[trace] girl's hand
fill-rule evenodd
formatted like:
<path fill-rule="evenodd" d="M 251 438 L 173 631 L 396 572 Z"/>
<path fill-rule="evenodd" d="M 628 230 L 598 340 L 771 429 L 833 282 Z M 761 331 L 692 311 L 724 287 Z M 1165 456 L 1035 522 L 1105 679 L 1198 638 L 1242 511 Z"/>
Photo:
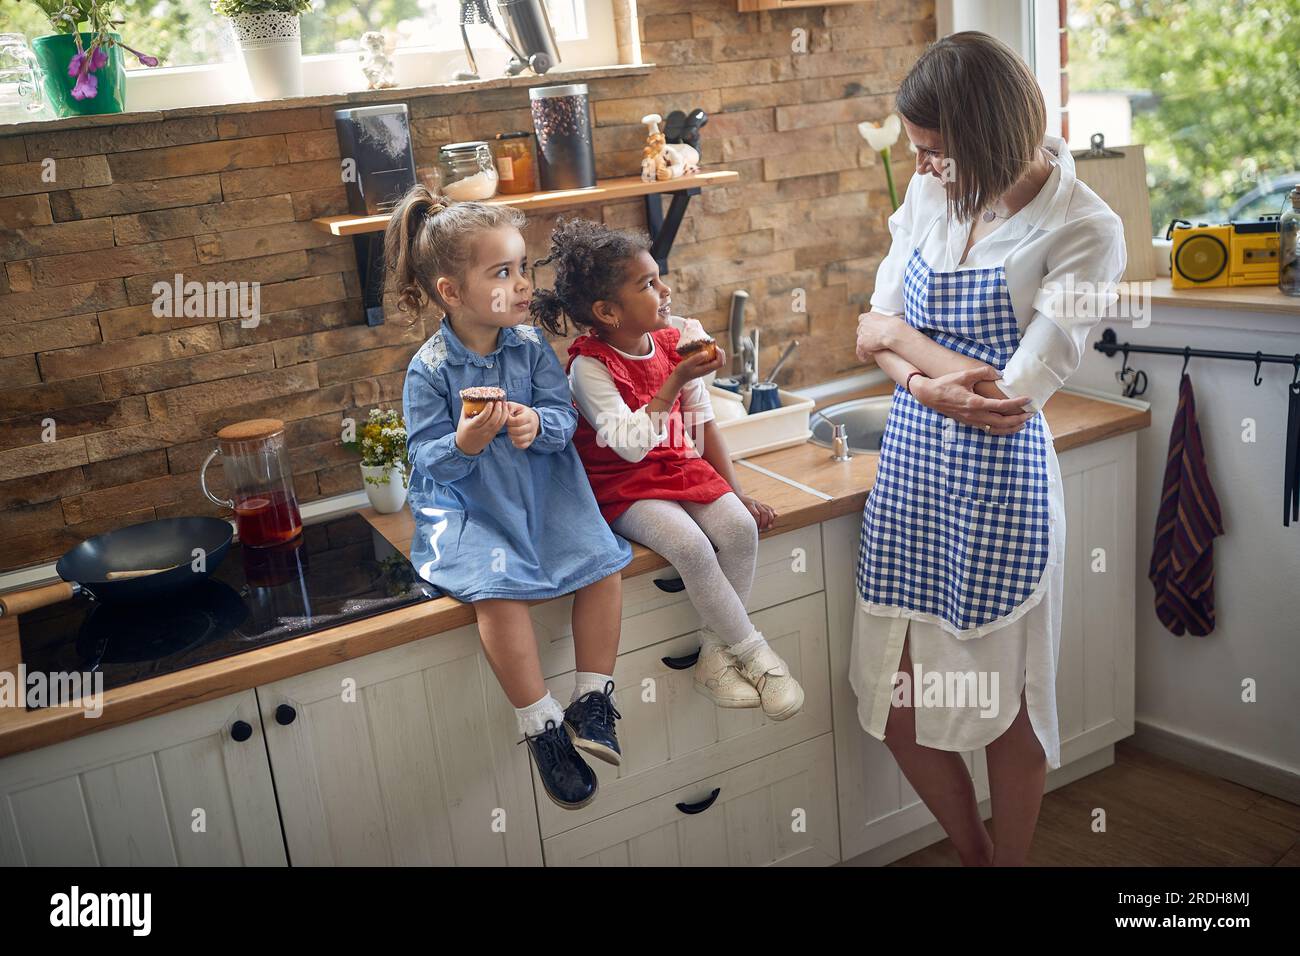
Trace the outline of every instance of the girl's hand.
<path fill-rule="evenodd" d="M 509 409 L 509 415 L 506 426 L 511 440 L 516 448 L 522 450 L 527 449 L 535 439 L 540 429 L 540 418 L 536 410 L 531 407 L 512 402 L 505 402 Z"/>
<path fill-rule="evenodd" d="M 489 403 L 486 409 L 472 418 L 467 418 L 463 406 L 456 433 L 455 443 L 464 454 L 473 456 L 481 453 L 506 423 L 509 415 L 509 403 L 502 401 L 494 401 Z"/>
<path fill-rule="evenodd" d="M 860 314 L 857 329 L 856 352 L 859 361 L 868 362 L 874 352 L 890 349 L 896 341 L 900 325 L 907 325 L 901 318 L 873 312 Z"/>
<path fill-rule="evenodd" d="M 1030 400 L 1027 396 L 1003 399 L 990 399 L 977 394 L 973 389 L 978 382 L 998 380 L 1001 376 L 997 369 L 987 366 L 948 374 L 934 379 L 918 376 L 912 379 L 911 392 L 920 403 L 945 416 L 995 435 L 1010 435 L 1020 430 L 1036 413 L 1025 410 L 1024 405 Z"/>
<path fill-rule="evenodd" d="M 776 520 L 777 514 L 770 506 L 744 494 L 738 494 L 738 498 L 754 518 L 761 532 L 773 526 Z"/>
<path fill-rule="evenodd" d="M 708 359 L 703 351 L 691 354 L 682 359 L 674 369 L 672 373 L 682 385 L 694 379 L 702 377 L 720 369 L 726 364 L 727 357 L 723 348 L 719 344 L 716 348 L 716 355 L 712 360 Z"/>

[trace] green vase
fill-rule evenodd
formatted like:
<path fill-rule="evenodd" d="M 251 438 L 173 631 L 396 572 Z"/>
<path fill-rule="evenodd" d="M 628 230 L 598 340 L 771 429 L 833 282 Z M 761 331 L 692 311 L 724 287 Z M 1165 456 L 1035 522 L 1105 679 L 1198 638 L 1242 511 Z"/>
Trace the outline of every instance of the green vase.
<path fill-rule="evenodd" d="M 71 94 L 77 77 L 68 75 L 69 64 L 77 52 L 76 43 L 72 34 L 52 34 L 35 38 L 31 45 L 41 70 L 43 91 L 57 117 L 118 113 L 125 111 L 125 68 L 122 48 L 115 44 L 121 39 L 117 34 L 109 34 L 116 43 L 106 51 L 108 61 L 94 73 L 98 80 L 96 96 L 77 100 Z M 80 36 L 83 49 L 88 49 L 96 34 L 82 32 Z"/>

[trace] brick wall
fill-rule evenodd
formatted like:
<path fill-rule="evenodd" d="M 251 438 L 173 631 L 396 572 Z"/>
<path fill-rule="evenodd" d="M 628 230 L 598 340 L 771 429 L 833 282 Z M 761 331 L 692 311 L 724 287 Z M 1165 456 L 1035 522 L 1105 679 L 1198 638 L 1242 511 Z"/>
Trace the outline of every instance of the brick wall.
<path fill-rule="evenodd" d="M 364 325 L 351 243 L 315 229 L 311 217 L 346 212 L 331 111 L 328 106 L 179 118 L 0 137 L 0 521 L 0 570 L 48 561 L 89 535 L 159 516 L 214 512 L 199 491 L 197 472 L 219 426 L 263 415 L 287 420 L 297 493 L 304 501 L 362 488 L 356 461 L 337 444 L 342 416 L 361 418 L 376 404 L 399 406 L 405 365 L 437 320 L 410 323 L 393 311 L 379 328 Z M 855 131 L 858 121 L 886 116 L 902 76 L 934 35 L 933 3 L 892 0 L 765 14 L 738 14 L 733 0 L 640 0 L 643 60 L 659 65 L 650 75 L 592 80 L 599 176 L 636 174 L 644 133 L 642 114 L 703 107 L 712 117 L 703 134 L 703 163 L 740 171 L 740 184 L 708 190 L 694 200 L 669 263 L 676 310 L 722 332 L 732 290 L 751 293 L 749 320 L 762 328 L 763 364 L 769 368 L 791 337 L 802 341 L 781 382 L 805 385 L 854 370 L 853 329 L 887 245 L 888 197 L 880 164 Z M 418 166 L 431 165 L 439 145 L 530 126 L 526 90 L 499 89 L 409 99 Z M 187 280 L 261 282 L 262 323 L 248 330 L 235 319 L 153 316 L 152 285 L 178 272 Z M 641 201 L 570 210 L 620 226 L 644 226 Z M 554 216 L 537 215 L 526 230 L 531 253 L 540 254 Z M 895 174 L 901 190 L 913 161 L 904 139 L 895 147 Z M 807 30 L 807 53 L 791 53 L 795 28 Z M 55 159 L 56 182 L 42 181 L 42 160 Z M 804 289 L 806 312 L 793 311 L 795 289 Z"/>

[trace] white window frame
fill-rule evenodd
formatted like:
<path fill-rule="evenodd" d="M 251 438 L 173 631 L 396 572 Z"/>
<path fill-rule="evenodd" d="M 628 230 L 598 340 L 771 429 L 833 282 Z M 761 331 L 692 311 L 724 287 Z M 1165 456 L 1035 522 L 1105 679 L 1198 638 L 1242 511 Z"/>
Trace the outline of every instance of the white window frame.
<path fill-rule="evenodd" d="M 127 71 L 126 108 L 130 111 L 149 111 L 255 101 L 243 64 L 238 60 L 199 65 Z M 618 65 L 619 59 L 612 0 L 584 0 L 586 19 L 585 38 L 557 41 L 561 57 L 560 70 Z M 399 47 L 392 55 L 399 89 L 432 86 L 453 82 L 450 74 L 465 58 L 459 42 L 452 50 L 429 47 Z M 320 96 L 362 91 L 367 88 L 357 52 L 304 56 L 302 60 L 303 96 Z M 495 47 L 474 47 L 480 75 L 484 80 L 504 75 L 505 48 L 498 40 Z"/>
<path fill-rule="evenodd" d="M 1059 47 L 1059 5 L 1056 0 L 936 0 L 936 28 L 938 37 L 966 30 L 980 30 L 1000 39 L 1018 53 L 1034 71 L 1043 94 L 1047 111 L 1047 133 L 1056 136 L 1061 136 L 1060 58 Z"/>

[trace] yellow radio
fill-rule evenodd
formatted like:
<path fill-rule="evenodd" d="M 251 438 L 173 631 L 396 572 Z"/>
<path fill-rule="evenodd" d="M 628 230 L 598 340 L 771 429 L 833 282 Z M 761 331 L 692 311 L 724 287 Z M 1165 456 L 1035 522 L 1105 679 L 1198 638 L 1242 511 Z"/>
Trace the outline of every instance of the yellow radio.
<path fill-rule="evenodd" d="M 1196 288 L 1277 284 L 1279 276 L 1279 215 L 1271 214 L 1252 220 L 1212 225 L 1202 223 L 1195 225 L 1186 220 L 1174 219 L 1166 231 L 1166 238 L 1171 240 L 1171 279 L 1173 288 Z"/>

